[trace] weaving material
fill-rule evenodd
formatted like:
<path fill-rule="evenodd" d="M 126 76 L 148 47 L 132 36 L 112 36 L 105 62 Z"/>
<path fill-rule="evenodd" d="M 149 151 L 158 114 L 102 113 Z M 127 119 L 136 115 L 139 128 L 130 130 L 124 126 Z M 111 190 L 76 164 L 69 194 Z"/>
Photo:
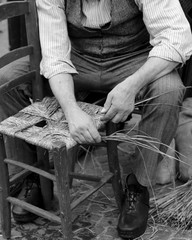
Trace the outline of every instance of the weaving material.
<path fill-rule="evenodd" d="M 25 108 L 15 115 L 8 118 L 0 123 L 0 132 L 7 135 L 12 137 L 16 137 L 22 139 L 31 144 L 45 148 L 50 150 L 59 147 L 66 146 L 66 148 L 70 148 L 76 145 L 76 143 L 70 135 L 67 122 L 63 112 L 57 100 L 53 97 L 46 97 L 40 102 L 36 102 Z M 93 104 L 89 104 L 84 102 L 77 102 L 80 108 L 91 116 L 95 122 L 98 130 L 103 127 L 104 123 L 100 121 L 101 114 L 100 111 L 102 107 Z"/>

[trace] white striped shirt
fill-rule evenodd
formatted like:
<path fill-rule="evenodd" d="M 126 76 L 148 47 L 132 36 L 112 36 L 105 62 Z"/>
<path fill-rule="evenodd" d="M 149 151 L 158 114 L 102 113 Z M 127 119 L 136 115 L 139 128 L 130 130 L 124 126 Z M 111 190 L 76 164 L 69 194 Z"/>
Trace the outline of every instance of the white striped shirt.
<path fill-rule="evenodd" d="M 104 25 L 110 22 L 111 20 L 111 14 L 110 16 L 111 8 L 111 0 L 99 0 L 101 1 L 95 0 L 83 0 L 82 9 L 84 16 L 82 20 L 82 22 L 85 27 L 94 28 L 99 28 Z"/>
<path fill-rule="evenodd" d="M 190 27 L 179 2 L 179 0 L 135 0 L 135 2 L 143 13 L 143 19 L 148 31 L 150 35 L 150 43 L 153 47 L 149 54 L 149 58 L 153 56 L 162 58 L 170 61 L 174 61 L 183 64 L 189 58 L 192 53 L 192 37 Z M 36 0 L 39 19 L 40 38 L 42 51 L 41 72 L 48 79 L 57 74 L 62 73 L 76 73 L 76 70 L 70 59 L 71 45 L 68 35 L 65 12 L 64 5 L 64 0 Z M 110 12 L 111 2 L 110 0 L 83 0 L 83 8 L 82 10 L 85 16 L 82 20 L 84 26 L 88 27 L 97 28 L 105 24 L 111 20 Z"/>

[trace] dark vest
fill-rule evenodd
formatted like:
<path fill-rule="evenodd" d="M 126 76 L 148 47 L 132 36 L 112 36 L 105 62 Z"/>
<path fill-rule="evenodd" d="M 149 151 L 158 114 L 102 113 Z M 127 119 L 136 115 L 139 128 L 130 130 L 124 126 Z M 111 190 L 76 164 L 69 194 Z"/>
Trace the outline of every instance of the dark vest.
<path fill-rule="evenodd" d="M 111 19 L 111 23 L 97 30 L 85 28 L 81 23 L 82 15 L 83 17 L 82 8 L 82 0 L 66 0 L 66 12 L 68 29 L 68 33 L 71 40 L 72 46 L 72 51 L 74 50 L 79 52 L 83 54 L 94 56 L 101 58 L 111 57 L 134 52 L 145 48 L 149 46 L 149 35 L 143 22 L 142 17 L 142 12 L 139 11 L 138 7 L 133 0 L 112 0 Z"/>

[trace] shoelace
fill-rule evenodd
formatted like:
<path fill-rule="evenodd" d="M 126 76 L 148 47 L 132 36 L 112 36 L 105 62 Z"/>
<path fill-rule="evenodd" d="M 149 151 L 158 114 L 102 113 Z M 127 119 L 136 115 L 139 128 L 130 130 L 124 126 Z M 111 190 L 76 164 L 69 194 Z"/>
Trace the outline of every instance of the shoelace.
<path fill-rule="evenodd" d="M 128 199 L 127 197 L 128 205 L 128 209 L 126 210 L 130 211 L 134 211 L 135 209 L 135 204 L 137 200 L 138 193 L 131 191 L 132 192 L 128 192 Z"/>
<path fill-rule="evenodd" d="M 28 196 L 29 196 L 34 183 L 31 181 L 27 179 L 26 182 L 26 186 L 25 190 L 26 190 L 24 195 L 26 199 Z"/>

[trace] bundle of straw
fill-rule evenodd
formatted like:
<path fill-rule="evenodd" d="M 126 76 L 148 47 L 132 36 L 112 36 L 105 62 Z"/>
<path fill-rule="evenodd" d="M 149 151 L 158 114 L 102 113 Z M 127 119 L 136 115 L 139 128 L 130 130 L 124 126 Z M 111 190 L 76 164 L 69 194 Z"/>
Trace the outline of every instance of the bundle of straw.
<path fill-rule="evenodd" d="M 180 230 L 188 230 L 192 228 L 192 180 L 189 180 L 188 182 L 182 185 L 176 187 L 171 191 L 167 193 L 154 197 L 151 202 L 153 206 L 151 210 L 151 214 L 154 218 L 156 222 L 158 222 L 169 225 L 172 227 L 178 228 Z"/>

